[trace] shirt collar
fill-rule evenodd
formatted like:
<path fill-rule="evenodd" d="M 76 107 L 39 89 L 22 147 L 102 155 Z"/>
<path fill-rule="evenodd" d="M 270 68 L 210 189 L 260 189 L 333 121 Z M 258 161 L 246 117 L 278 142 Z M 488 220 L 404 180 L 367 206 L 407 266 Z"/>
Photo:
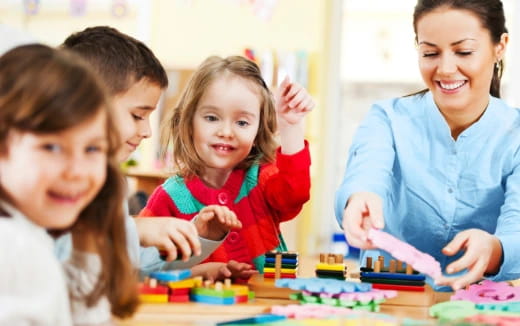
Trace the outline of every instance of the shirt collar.
<path fill-rule="evenodd" d="M 38 237 L 42 241 L 43 241 L 51 247 L 53 246 L 53 241 L 51 237 L 47 232 L 45 228 L 34 223 L 29 219 L 20 211 L 16 208 L 10 204 L 4 201 L 0 201 L 0 206 L 10 215 L 5 219 L 10 219 L 21 227 L 31 233 L 34 238 Z"/>
<path fill-rule="evenodd" d="M 226 205 L 229 203 L 233 202 L 238 195 L 242 184 L 244 180 L 245 172 L 243 169 L 234 169 L 231 173 L 223 187 L 219 189 L 215 189 L 207 186 L 201 179 L 197 177 L 191 179 L 186 182 L 187 187 L 195 198 L 200 202 L 206 205 L 215 204 Z"/>
<path fill-rule="evenodd" d="M 427 92 L 424 96 L 423 102 L 424 100 L 426 110 L 426 114 L 433 123 L 433 128 L 432 132 L 443 139 L 447 138 L 453 142 L 453 139 L 451 135 L 451 131 L 447 123 L 439 109 L 435 103 L 431 92 Z M 473 137 L 485 131 L 489 130 L 490 125 L 493 124 L 494 117 L 496 116 L 495 111 L 497 107 L 496 102 L 498 100 L 490 95 L 488 105 L 483 114 L 478 120 L 460 134 L 459 137 Z"/>

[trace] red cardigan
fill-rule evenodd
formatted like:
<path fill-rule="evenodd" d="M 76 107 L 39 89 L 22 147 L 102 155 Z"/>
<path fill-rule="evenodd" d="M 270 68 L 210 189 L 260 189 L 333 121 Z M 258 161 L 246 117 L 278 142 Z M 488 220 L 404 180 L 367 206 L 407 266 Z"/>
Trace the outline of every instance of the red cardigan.
<path fill-rule="evenodd" d="M 141 211 L 140 216 L 173 216 L 187 220 L 191 220 L 204 206 L 215 204 L 224 205 L 234 212 L 242 223 L 242 229 L 233 229 L 223 243 L 204 262 L 225 262 L 232 260 L 248 263 L 254 263 L 259 271 L 263 271 L 263 255 L 270 250 L 277 249 L 286 250 L 279 227 L 280 222 L 287 221 L 295 217 L 301 210 L 303 205 L 310 198 L 310 155 L 307 142 L 305 142 L 305 148 L 296 154 L 284 156 L 278 148 L 275 163 L 259 165 L 254 165 L 246 171 L 237 169 L 232 172 L 222 188 L 216 189 L 206 186 L 198 177 L 187 180 L 177 176 L 170 177 L 152 193 L 145 208 Z"/>

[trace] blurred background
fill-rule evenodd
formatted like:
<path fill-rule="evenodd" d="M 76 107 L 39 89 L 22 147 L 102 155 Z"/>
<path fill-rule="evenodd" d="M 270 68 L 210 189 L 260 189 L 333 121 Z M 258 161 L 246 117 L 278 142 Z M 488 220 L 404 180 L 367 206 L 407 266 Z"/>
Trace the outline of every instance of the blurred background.
<path fill-rule="evenodd" d="M 167 166 L 158 156 L 159 124 L 162 114 L 173 106 L 192 72 L 208 55 L 245 55 L 258 63 L 268 84 L 275 88 L 278 81 L 286 75 L 305 86 L 316 100 L 318 106 L 307 118 L 306 134 L 311 146 L 312 160 L 312 197 L 298 218 L 283 225 L 283 232 L 290 249 L 307 255 L 322 252 L 347 252 L 333 210 L 334 193 L 342 178 L 349 146 L 355 129 L 374 101 L 385 98 L 405 95 L 424 88 L 418 69 L 412 24 L 412 15 L 416 0 L 100 0 L 0 0 L 0 51 L 3 44 L 31 40 L 57 46 L 70 34 L 90 26 L 109 25 L 146 43 L 163 63 L 168 72 L 170 85 L 152 118 L 153 138 L 143 143 L 132 159 L 136 165 L 127 171 L 134 191 L 140 190 L 145 194 L 161 182 L 168 172 Z M 520 106 L 520 5 L 519 0 L 503 0 L 510 36 L 503 86 L 504 99 L 514 106 Z"/>

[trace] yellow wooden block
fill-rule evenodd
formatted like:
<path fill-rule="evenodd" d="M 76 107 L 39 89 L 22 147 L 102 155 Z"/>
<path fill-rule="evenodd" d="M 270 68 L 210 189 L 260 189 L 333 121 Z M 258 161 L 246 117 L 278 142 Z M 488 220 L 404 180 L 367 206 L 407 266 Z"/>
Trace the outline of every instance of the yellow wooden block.
<path fill-rule="evenodd" d="M 185 280 L 173 282 L 168 282 L 168 287 L 173 289 L 184 288 L 193 288 L 195 285 L 195 280 L 193 279 L 187 279 Z"/>
<path fill-rule="evenodd" d="M 230 286 L 230 289 L 234 291 L 235 293 L 235 295 L 239 296 L 248 295 L 249 293 L 249 287 L 244 285 L 238 285 L 234 284 Z"/>
<path fill-rule="evenodd" d="M 337 271 L 344 271 L 346 267 L 345 266 L 344 264 L 334 264 L 318 263 L 316 267 L 316 269 L 322 270 Z"/>
<path fill-rule="evenodd" d="M 286 269 L 282 268 L 281 270 L 280 268 L 280 272 L 284 274 L 295 274 L 296 272 L 296 270 L 294 269 Z M 264 273 L 275 273 L 275 268 L 269 267 L 264 267 Z"/>
<path fill-rule="evenodd" d="M 140 301 L 144 303 L 167 303 L 168 301 L 168 295 L 166 294 L 140 294 L 139 297 Z"/>

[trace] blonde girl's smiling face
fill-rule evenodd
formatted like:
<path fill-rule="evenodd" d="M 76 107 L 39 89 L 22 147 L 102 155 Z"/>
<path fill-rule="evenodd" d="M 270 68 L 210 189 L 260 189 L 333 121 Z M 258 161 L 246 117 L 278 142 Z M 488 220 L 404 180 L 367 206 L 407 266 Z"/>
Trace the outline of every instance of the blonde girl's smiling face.
<path fill-rule="evenodd" d="M 62 229 L 70 227 L 75 221 L 80 213 L 94 198 L 105 182 L 107 166 L 107 153 L 108 147 L 106 110 L 100 110 L 94 117 L 78 125 L 57 133 L 41 134 L 13 131 L 9 135 L 7 141 L 7 153 L 0 155 L 0 185 L 9 196 L 14 206 L 36 224 L 45 228 Z"/>
<path fill-rule="evenodd" d="M 227 74 L 212 81 L 205 91 L 198 104 L 193 118 L 194 142 L 195 150 L 206 166 L 205 173 L 207 179 L 213 176 L 221 182 L 206 180 L 210 184 L 217 185 L 222 183 L 236 166 L 248 156 L 254 144 L 259 127 L 261 103 L 258 86 L 246 79 L 232 74 Z"/>
<path fill-rule="evenodd" d="M 493 74 L 494 64 L 503 57 L 507 41 L 506 34 L 498 44 L 493 44 L 489 30 L 483 27 L 478 17 L 472 11 L 441 7 L 426 14 L 418 20 L 416 27 L 419 59 L 419 66 L 423 79 L 432 93 L 435 101 L 440 110 L 445 114 L 451 112 L 467 113 L 467 111 L 482 113 L 487 106 L 489 99 L 490 87 Z"/>

